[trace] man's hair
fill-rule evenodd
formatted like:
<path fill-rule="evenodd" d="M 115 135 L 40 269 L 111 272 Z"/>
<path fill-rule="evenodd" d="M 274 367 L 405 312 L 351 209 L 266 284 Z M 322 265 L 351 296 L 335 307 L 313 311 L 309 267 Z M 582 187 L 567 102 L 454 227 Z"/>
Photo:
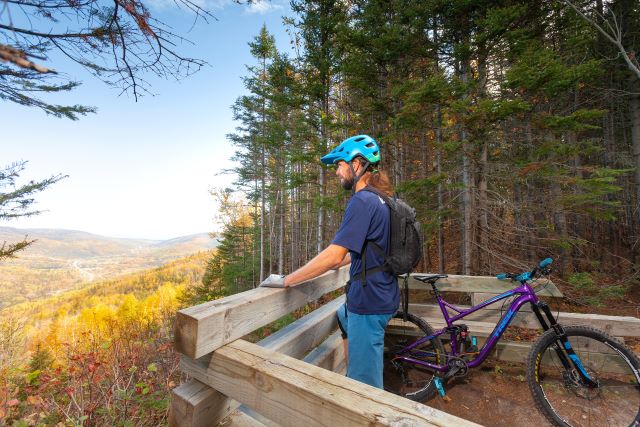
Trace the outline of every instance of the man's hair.
<path fill-rule="evenodd" d="M 371 164 L 366 168 L 369 173 L 367 184 L 368 185 L 376 188 L 389 196 L 393 196 L 394 192 L 393 186 L 388 175 L 385 171 L 380 170 L 380 163 L 375 164 Z M 363 165 L 367 160 L 359 156 L 358 156 L 353 160 L 357 159 Z"/>
<path fill-rule="evenodd" d="M 389 196 L 393 196 L 394 192 L 393 186 L 386 172 L 379 169 L 379 165 L 374 166 L 372 165 L 367 169 L 370 173 L 367 185 L 374 187 L 379 190 L 383 192 Z"/>

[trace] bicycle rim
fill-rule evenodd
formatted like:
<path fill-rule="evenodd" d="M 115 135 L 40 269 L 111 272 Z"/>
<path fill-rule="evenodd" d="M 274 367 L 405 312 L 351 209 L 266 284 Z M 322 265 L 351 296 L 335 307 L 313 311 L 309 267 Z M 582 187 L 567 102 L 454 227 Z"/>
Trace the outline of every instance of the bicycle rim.
<path fill-rule="evenodd" d="M 433 334 L 432 328 L 425 322 L 420 319 L 410 315 L 405 323 L 402 318 L 403 314 L 398 312 L 387 328 L 385 335 L 384 370 L 383 374 L 385 390 L 416 401 L 424 401 L 434 397 L 436 390 L 433 371 L 416 364 L 402 361 L 397 353 L 421 337 Z M 444 350 L 439 339 L 434 338 L 402 355 L 434 364 L 441 364 L 444 357 Z"/>
<path fill-rule="evenodd" d="M 589 387 L 582 382 L 575 368 L 568 370 L 561 363 L 557 353 L 554 333 L 549 334 L 546 345 L 536 355 L 534 372 L 537 385 L 542 398 L 540 402 L 551 417 L 555 425 L 584 426 L 635 426 L 640 424 L 640 381 L 638 377 L 638 362 L 631 352 L 620 344 L 603 334 L 589 328 L 567 327 L 566 332 L 572 346 L 589 376 L 597 383 L 598 387 Z"/>

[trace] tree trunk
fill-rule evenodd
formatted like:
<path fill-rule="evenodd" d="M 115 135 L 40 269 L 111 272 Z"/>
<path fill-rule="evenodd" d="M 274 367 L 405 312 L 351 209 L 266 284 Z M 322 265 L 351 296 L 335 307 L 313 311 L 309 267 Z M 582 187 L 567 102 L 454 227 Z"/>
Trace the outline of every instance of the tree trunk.
<path fill-rule="evenodd" d="M 279 189 L 279 200 L 280 198 L 279 207 L 279 226 L 278 249 L 278 274 L 284 274 L 285 256 L 284 250 L 285 242 L 285 219 L 286 213 L 285 204 L 284 189 Z"/>
<path fill-rule="evenodd" d="M 444 190 L 442 180 L 438 181 L 437 196 L 438 226 L 437 224 L 438 269 L 440 273 L 444 273 L 445 267 L 445 251 L 444 228 L 442 212 L 444 208 Z M 436 170 L 439 176 L 442 172 L 442 150 L 441 146 L 442 142 L 442 134 L 441 130 L 442 122 L 442 115 L 440 105 L 436 105 L 436 115 L 437 119 L 435 136 L 436 138 Z"/>
<path fill-rule="evenodd" d="M 640 96 L 634 95 L 629 98 L 629 103 L 631 118 L 631 140 L 635 170 L 636 198 L 635 221 L 640 224 Z"/>
<path fill-rule="evenodd" d="M 480 159 L 480 165 L 478 189 L 478 201 L 480 228 L 479 230 L 481 246 L 479 253 L 479 273 L 486 273 L 491 271 L 490 264 L 491 255 L 489 245 L 489 232 L 490 232 L 488 220 L 488 195 L 487 174 L 488 152 L 488 143 L 485 139 L 482 143 Z"/>
<path fill-rule="evenodd" d="M 462 182 L 463 188 L 462 192 L 461 205 L 463 222 L 462 226 L 463 230 L 462 253 L 462 274 L 467 275 L 471 274 L 472 266 L 472 223 L 473 219 L 472 210 L 472 194 L 473 180 L 469 155 L 471 148 L 467 139 L 468 138 L 467 131 L 463 127 L 460 131 L 460 137 L 462 145 Z M 467 83 L 469 78 L 469 67 L 467 63 L 463 63 L 461 76 L 463 85 Z"/>
<path fill-rule="evenodd" d="M 266 181 L 265 166 L 266 162 L 265 157 L 265 149 L 263 144 L 262 151 L 262 169 L 261 186 L 260 195 L 261 203 L 260 226 L 260 283 L 265 279 L 265 227 L 266 226 L 265 221 L 266 210 L 265 201 L 265 179 Z"/>

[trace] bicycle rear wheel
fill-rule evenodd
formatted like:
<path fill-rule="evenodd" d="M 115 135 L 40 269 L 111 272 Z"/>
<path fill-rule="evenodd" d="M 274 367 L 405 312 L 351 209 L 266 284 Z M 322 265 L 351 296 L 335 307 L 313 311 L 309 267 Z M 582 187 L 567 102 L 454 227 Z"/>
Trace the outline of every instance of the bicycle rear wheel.
<path fill-rule="evenodd" d="M 556 333 L 552 329 L 542 335 L 532 348 L 527 361 L 527 380 L 536 405 L 549 421 L 558 426 L 640 426 L 640 376 L 638 371 L 640 363 L 631 350 L 617 340 L 594 328 L 583 326 L 566 326 L 564 330 L 571 345 L 590 378 L 597 383 L 597 387 L 589 387 L 581 381 L 579 374 L 573 364 L 571 369 L 566 369 L 561 362 L 557 352 L 568 355 L 556 338 Z"/>
<path fill-rule="evenodd" d="M 402 352 L 403 349 L 420 338 L 434 334 L 432 327 L 425 321 L 409 313 L 405 322 L 403 312 L 398 312 L 390 322 L 385 332 L 384 367 L 383 375 L 384 381 L 384 389 L 388 391 L 416 401 L 425 401 L 431 399 L 437 391 L 434 381 L 434 372 L 417 364 L 403 361 L 399 359 L 400 353 L 404 356 L 438 365 L 443 364 L 445 352 L 442 343 L 438 337 L 431 339 L 407 352 Z"/>

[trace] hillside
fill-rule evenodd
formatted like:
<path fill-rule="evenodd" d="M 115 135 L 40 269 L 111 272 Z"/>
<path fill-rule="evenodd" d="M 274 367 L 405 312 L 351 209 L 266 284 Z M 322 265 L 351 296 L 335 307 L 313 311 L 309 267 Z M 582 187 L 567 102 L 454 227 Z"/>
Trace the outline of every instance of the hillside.
<path fill-rule="evenodd" d="M 182 296 L 185 290 L 201 281 L 210 252 L 200 252 L 155 268 L 85 285 L 81 289 L 73 290 L 58 295 L 19 304 L 0 310 L 0 425 L 75 425 L 121 425 L 156 426 L 165 424 L 170 391 L 180 380 L 179 359 L 172 349 L 172 321 L 177 310 L 183 305 Z"/>
<path fill-rule="evenodd" d="M 23 240 L 26 236 L 37 241 L 19 254 L 18 258 L 0 262 L 0 308 L 39 298 L 56 295 L 72 289 L 76 289 L 89 282 L 106 279 L 159 266 L 176 259 L 201 251 L 213 249 L 218 242 L 205 233 L 179 237 L 168 240 L 127 239 L 106 237 L 80 231 L 51 229 L 19 229 L 7 227 L 0 227 L 0 242 L 15 242 Z"/>

